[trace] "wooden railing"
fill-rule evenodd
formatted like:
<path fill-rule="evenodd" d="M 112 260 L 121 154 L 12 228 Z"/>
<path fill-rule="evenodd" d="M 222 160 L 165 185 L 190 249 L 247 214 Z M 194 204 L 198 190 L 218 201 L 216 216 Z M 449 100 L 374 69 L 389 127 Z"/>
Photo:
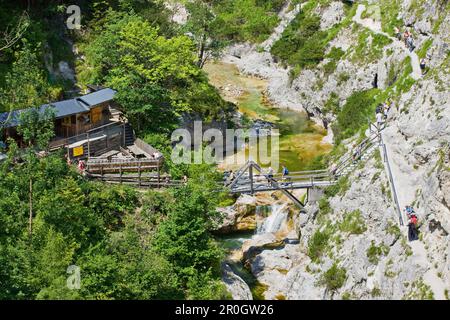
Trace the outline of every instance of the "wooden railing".
<path fill-rule="evenodd" d="M 123 131 L 125 123 L 119 122 L 110 122 L 110 123 L 91 129 L 81 134 L 66 138 L 58 139 L 50 142 L 50 149 L 52 150 L 68 146 L 68 145 L 76 143 L 81 141 L 90 139 L 94 139 L 103 135 L 108 134 L 112 134 Z"/>
<path fill-rule="evenodd" d="M 129 172 L 141 172 L 155 170 L 159 170 L 163 163 L 163 159 L 151 160 L 153 159 L 110 159 L 112 160 L 104 159 L 100 159 L 90 158 L 87 162 L 86 167 L 86 171 L 93 173 L 101 173 L 106 174 L 106 173 Z"/>

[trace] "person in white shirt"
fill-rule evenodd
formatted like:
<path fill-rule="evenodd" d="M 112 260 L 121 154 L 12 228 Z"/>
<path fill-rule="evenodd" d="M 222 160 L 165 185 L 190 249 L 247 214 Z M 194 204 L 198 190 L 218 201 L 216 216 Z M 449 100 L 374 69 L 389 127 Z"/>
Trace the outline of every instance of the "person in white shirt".
<path fill-rule="evenodd" d="M 381 130 L 384 120 L 383 122 L 383 114 L 380 112 L 376 114 L 376 119 L 378 130 Z"/>

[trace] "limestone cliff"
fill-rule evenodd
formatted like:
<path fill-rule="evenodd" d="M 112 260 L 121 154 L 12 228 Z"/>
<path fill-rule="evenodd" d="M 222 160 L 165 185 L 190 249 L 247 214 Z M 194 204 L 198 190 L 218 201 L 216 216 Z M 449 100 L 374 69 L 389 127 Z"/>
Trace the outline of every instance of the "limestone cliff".
<path fill-rule="evenodd" d="M 289 244 L 278 250 L 265 250 L 252 260 L 251 268 L 259 281 L 268 287 L 264 298 L 312 299 L 449 299 L 450 281 L 450 172 L 449 154 L 450 134 L 450 60 L 450 20 L 448 1 L 397 0 L 393 1 L 368 1 L 355 3 L 351 10 L 344 10 L 341 1 L 323 1 L 314 9 L 321 15 L 321 29 L 337 28 L 337 33 L 327 45 L 327 52 L 340 48 L 338 57 L 330 55 L 314 68 L 304 69 L 293 78 L 289 68 L 284 68 L 270 55 L 270 43 L 260 47 L 248 44 L 235 45 L 229 49 L 224 59 L 235 63 L 243 72 L 269 79 L 268 97 L 281 106 L 305 110 L 320 123 L 328 125 L 336 122 L 336 115 L 351 95 L 362 90 L 378 87 L 385 96 L 394 100 L 383 136 L 400 208 L 412 204 L 420 217 L 420 237 L 419 241 L 408 242 L 405 225 L 401 227 L 382 149 L 377 150 L 371 158 L 363 162 L 335 187 L 330 189 L 319 203 L 308 204 L 308 215 L 297 215 L 296 222 L 301 234 L 300 245 Z M 392 35 L 393 21 L 400 28 L 409 27 L 413 33 L 416 47 L 414 51 L 408 50 L 403 42 Z M 281 13 L 283 24 L 270 39 L 277 39 L 292 18 L 286 9 Z M 418 60 L 427 57 L 427 73 L 422 75 Z M 350 145 L 358 136 L 345 141 L 344 145 Z"/>

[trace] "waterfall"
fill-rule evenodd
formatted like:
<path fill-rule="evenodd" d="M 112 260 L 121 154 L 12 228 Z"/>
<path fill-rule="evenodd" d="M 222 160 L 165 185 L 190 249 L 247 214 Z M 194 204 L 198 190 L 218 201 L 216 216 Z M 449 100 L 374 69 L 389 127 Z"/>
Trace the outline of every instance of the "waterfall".
<path fill-rule="evenodd" d="M 286 208 L 286 203 L 281 205 L 277 204 L 271 206 L 271 214 L 265 219 L 261 225 L 258 225 L 257 234 L 272 233 L 279 231 L 288 218 L 288 211 L 284 209 Z"/>

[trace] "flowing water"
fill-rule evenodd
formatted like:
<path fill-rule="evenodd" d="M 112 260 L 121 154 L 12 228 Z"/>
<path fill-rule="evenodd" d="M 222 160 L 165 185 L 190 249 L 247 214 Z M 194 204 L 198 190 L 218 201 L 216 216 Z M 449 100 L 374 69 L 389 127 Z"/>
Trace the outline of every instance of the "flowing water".
<path fill-rule="evenodd" d="M 282 204 L 275 204 L 271 206 L 271 213 L 263 222 L 259 227 L 258 225 L 257 234 L 271 233 L 275 233 L 279 231 L 287 223 L 288 217 L 287 202 Z"/>
<path fill-rule="evenodd" d="M 244 119 L 255 120 L 259 119 L 273 123 L 280 133 L 279 142 L 280 148 L 279 153 L 280 163 L 286 165 L 290 171 L 299 171 L 303 169 L 311 163 L 313 159 L 330 151 L 332 146 L 321 141 L 326 135 L 326 130 L 316 125 L 313 121 L 309 120 L 306 113 L 278 107 L 269 103 L 265 97 L 264 93 L 267 88 L 267 80 L 260 79 L 240 74 L 239 70 L 235 65 L 221 62 L 206 63 L 205 70 L 209 77 L 211 83 L 219 89 L 224 99 L 228 100 L 237 104 L 240 112 L 244 115 Z M 227 166 L 222 169 L 236 169 L 235 167 Z"/>
<path fill-rule="evenodd" d="M 315 158 L 330 151 L 332 146 L 322 142 L 326 135 L 326 131 L 309 120 L 306 113 L 280 108 L 269 103 L 265 97 L 264 93 L 267 89 L 267 81 L 241 74 L 235 65 L 221 62 L 208 63 L 205 68 L 211 83 L 219 89 L 224 99 L 236 103 L 243 117 L 244 123 L 259 120 L 270 122 L 279 130 L 279 156 L 280 164 L 286 165 L 291 172 L 304 170 Z M 257 227 L 256 232 L 232 234 L 218 238 L 220 244 L 229 254 L 229 262 L 236 274 L 241 276 L 251 289 L 255 299 L 263 296 L 265 286 L 257 281 L 251 273 L 244 268 L 241 261 L 237 258 L 244 242 L 249 240 L 255 235 L 267 233 L 279 233 L 279 231 L 289 229 L 289 213 L 286 203 L 282 204 L 274 204 L 270 206 L 260 206 L 256 208 L 256 215 Z M 236 166 L 221 164 L 218 168 L 236 170 Z M 248 159 L 248 149 L 240 151 L 245 153 Z"/>

